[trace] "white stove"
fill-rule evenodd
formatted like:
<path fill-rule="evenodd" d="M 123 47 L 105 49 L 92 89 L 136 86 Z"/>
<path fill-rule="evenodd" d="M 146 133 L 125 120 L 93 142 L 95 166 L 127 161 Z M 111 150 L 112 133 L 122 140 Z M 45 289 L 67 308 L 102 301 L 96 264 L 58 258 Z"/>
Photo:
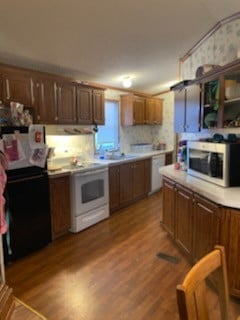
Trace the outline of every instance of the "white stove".
<path fill-rule="evenodd" d="M 109 202 L 108 169 L 107 164 L 93 163 L 87 163 L 81 166 L 76 166 L 71 169 L 70 183 L 71 191 L 71 227 L 70 231 L 76 233 L 109 217 Z"/>

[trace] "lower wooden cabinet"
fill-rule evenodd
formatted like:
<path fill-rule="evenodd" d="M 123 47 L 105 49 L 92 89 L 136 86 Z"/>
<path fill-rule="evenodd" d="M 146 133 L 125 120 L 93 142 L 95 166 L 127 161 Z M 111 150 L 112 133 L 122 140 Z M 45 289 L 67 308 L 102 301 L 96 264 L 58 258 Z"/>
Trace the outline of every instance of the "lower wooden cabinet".
<path fill-rule="evenodd" d="M 216 244 L 224 245 L 227 259 L 230 294 L 240 299 L 240 210 L 224 207 L 217 204 L 168 178 L 164 177 L 163 180 L 163 226 L 178 246 L 186 255 L 192 263 L 196 263 L 201 258 L 213 249 Z"/>
<path fill-rule="evenodd" d="M 151 162 L 150 158 L 144 160 L 132 161 L 116 165 L 114 165 L 109 167 L 109 186 L 110 208 L 110 213 L 133 202 L 138 199 L 142 198 L 150 192 L 151 180 Z"/>
<path fill-rule="evenodd" d="M 65 234 L 69 231 L 70 225 L 70 218 L 71 220 L 70 211 L 71 211 L 70 204 L 70 189 L 69 176 L 63 176 L 59 177 L 54 177 L 50 178 L 50 198 L 51 210 L 52 232 L 52 238 L 55 239 Z"/>
<path fill-rule="evenodd" d="M 163 217 L 162 218 L 162 222 L 164 227 L 171 236 L 174 237 L 175 219 L 175 183 L 172 181 L 168 179 L 164 178 L 163 181 L 163 186 L 162 190 L 163 194 L 163 209 L 162 213 Z"/>
<path fill-rule="evenodd" d="M 233 209 L 229 209 L 230 220 L 228 221 L 230 222 L 229 227 L 229 241 L 228 248 L 226 251 L 228 259 L 228 274 L 230 291 L 232 295 L 239 298 L 240 296 L 240 211 L 238 210 Z"/>
<path fill-rule="evenodd" d="M 192 258 L 193 246 L 193 214 L 194 200 L 192 191 L 178 184 L 177 183 L 175 190 L 175 202 L 176 200 L 175 207 L 175 232 L 174 236 L 176 242 L 179 246 L 190 259 Z"/>
<path fill-rule="evenodd" d="M 193 224 L 193 251 L 192 249 L 193 257 L 193 262 L 197 261 L 213 249 L 216 244 L 219 244 L 220 241 L 219 237 L 220 227 L 220 210 L 219 206 L 212 202 L 198 195 L 195 195 L 194 198 Z"/>

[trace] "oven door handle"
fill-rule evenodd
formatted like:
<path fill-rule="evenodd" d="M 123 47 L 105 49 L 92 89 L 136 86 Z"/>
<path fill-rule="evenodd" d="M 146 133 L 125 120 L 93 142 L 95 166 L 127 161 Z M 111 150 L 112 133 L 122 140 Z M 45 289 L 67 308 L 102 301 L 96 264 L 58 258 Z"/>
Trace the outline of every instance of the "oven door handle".
<path fill-rule="evenodd" d="M 108 171 L 108 168 L 104 168 L 104 169 L 93 170 L 89 170 L 85 172 L 80 172 L 76 173 L 78 172 L 74 173 L 73 171 L 73 174 L 75 177 L 79 177 L 83 176 L 92 175 L 100 173 L 103 173 Z"/>
<path fill-rule="evenodd" d="M 12 179 L 8 180 L 8 184 L 23 182 L 30 181 L 38 179 L 45 177 L 45 175 L 43 175 L 39 174 L 41 175 L 36 175 L 27 177 Z"/>

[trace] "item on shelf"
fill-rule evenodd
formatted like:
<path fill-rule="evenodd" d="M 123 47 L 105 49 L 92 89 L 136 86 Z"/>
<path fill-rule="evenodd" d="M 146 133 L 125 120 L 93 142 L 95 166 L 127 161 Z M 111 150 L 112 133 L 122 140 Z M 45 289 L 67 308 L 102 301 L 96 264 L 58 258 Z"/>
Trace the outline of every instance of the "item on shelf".
<path fill-rule="evenodd" d="M 206 65 L 199 66 L 196 71 L 196 78 L 202 76 L 211 71 L 220 68 L 220 66 L 219 65 L 209 64 L 204 64 Z"/>
<path fill-rule="evenodd" d="M 238 83 L 234 80 L 225 80 L 225 98 L 228 100 L 235 99 L 240 97 L 240 83 Z"/>
<path fill-rule="evenodd" d="M 4 105 L 3 104 L 1 100 L 0 102 L 0 126 L 10 126 L 12 124 L 11 119 L 11 113 L 10 108 Z"/>
<path fill-rule="evenodd" d="M 13 125 L 18 126 L 30 126 L 32 123 L 32 116 L 29 111 L 29 109 L 24 107 L 24 105 L 17 102 L 12 102 L 11 100 L 10 105 L 10 106 L 12 121 Z"/>
<path fill-rule="evenodd" d="M 212 128 L 216 126 L 217 114 L 216 112 L 211 112 L 207 114 L 204 119 L 204 124 L 205 124 L 207 128 Z"/>

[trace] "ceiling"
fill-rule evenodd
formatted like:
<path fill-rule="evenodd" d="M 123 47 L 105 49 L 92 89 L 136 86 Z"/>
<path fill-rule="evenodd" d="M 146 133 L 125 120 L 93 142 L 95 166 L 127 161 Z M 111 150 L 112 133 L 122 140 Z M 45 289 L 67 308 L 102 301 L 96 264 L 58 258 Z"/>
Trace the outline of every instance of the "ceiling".
<path fill-rule="evenodd" d="M 218 22 L 236 12 L 240 11 L 240 2 L 235 0 L 139 0 L 43 0 L 39 1 L 27 0 L 0 0 L 0 62 L 22 66 L 69 76 L 73 76 L 79 80 L 95 82 L 109 86 L 121 87 L 120 78 L 125 75 L 133 77 L 133 85 L 132 89 L 143 93 L 154 94 L 168 89 L 167 83 L 178 80 L 178 60 L 190 49 Z"/>

